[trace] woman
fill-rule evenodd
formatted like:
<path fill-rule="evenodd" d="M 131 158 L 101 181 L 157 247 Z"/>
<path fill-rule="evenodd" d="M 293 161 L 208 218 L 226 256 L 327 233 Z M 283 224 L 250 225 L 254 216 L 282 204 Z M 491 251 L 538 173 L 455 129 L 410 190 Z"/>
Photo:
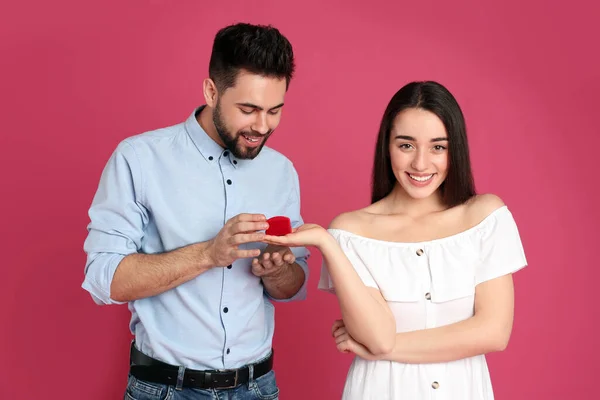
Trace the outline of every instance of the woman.
<path fill-rule="evenodd" d="M 319 288 L 336 293 L 343 319 L 334 323 L 333 332 L 339 351 L 357 354 L 347 375 L 343 399 L 439 399 L 474 400 L 495 398 L 484 354 L 505 349 L 512 330 L 514 301 L 512 274 L 527 264 L 517 227 L 510 211 L 499 198 L 491 194 L 476 195 L 471 171 L 465 124 L 460 107 L 446 88 L 436 82 L 414 82 L 403 87 L 392 98 L 382 119 L 377 142 L 372 181 L 372 204 L 366 208 L 342 214 L 333 220 L 328 231 L 317 225 L 306 224 L 287 236 L 265 238 L 268 243 L 290 246 L 317 246 L 324 259 Z"/>

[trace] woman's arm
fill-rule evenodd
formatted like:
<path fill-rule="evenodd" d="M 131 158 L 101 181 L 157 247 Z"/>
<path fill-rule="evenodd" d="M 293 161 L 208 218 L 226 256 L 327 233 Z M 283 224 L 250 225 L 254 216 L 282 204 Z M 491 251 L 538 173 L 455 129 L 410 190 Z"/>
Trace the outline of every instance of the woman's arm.
<path fill-rule="evenodd" d="M 363 344 L 372 354 L 385 354 L 391 352 L 394 348 L 396 325 L 394 317 L 378 289 L 366 287 L 333 237 L 329 235 L 328 239 L 319 247 L 333 283 L 344 323 L 348 331 L 358 342 Z"/>
<path fill-rule="evenodd" d="M 396 334 L 395 347 L 390 353 L 380 355 L 368 354 L 366 350 L 353 341 L 351 331 L 345 332 L 344 326 L 334 325 L 336 341 L 340 351 L 345 352 L 350 351 L 365 359 L 394 361 L 404 363 L 434 363 L 447 362 L 492 352 L 504 350 L 508 343 L 512 329 L 514 309 L 514 292 L 512 275 L 508 274 L 483 283 L 476 287 L 474 316 L 466 320 L 452 324 L 440 327 Z"/>
<path fill-rule="evenodd" d="M 348 330 L 358 343 L 362 344 L 373 354 L 383 354 L 390 353 L 394 348 L 396 325 L 394 317 L 378 289 L 366 286 L 333 236 L 320 226 L 313 224 L 304 224 L 292 233 L 285 236 L 265 236 L 264 242 L 290 247 L 299 246 L 315 246 L 321 251 L 331 279 L 335 288 L 336 295 L 340 306 L 343 319 Z"/>

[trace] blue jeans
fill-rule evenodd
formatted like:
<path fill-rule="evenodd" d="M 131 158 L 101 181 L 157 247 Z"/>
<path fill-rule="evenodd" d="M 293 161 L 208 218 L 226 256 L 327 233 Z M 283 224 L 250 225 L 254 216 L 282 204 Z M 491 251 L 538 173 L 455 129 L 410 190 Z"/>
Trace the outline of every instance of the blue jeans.
<path fill-rule="evenodd" d="M 252 379 L 247 383 L 231 389 L 207 389 L 185 388 L 178 390 L 172 385 L 159 384 L 140 380 L 129 374 L 128 383 L 124 398 L 126 400 L 238 400 L 278 400 L 279 396 L 279 389 L 276 383 L 275 374 L 272 369 L 270 372 L 256 379 Z"/>

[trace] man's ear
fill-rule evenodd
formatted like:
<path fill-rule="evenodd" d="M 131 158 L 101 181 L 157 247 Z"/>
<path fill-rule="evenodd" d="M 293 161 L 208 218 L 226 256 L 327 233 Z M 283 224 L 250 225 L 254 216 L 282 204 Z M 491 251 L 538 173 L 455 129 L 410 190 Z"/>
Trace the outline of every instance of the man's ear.
<path fill-rule="evenodd" d="M 216 106 L 218 97 L 218 91 L 216 85 L 212 79 L 206 78 L 203 82 L 203 92 L 206 104 L 210 107 L 213 108 Z"/>

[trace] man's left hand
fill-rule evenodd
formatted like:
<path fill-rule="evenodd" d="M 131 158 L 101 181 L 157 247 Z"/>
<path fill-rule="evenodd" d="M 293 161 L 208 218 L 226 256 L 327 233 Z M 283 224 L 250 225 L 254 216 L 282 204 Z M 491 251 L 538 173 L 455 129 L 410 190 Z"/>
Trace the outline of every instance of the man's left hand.
<path fill-rule="evenodd" d="M 281 246 L 268 245 L 261 255 L 252 261 L 252 272 L 256 277 L 267 278 L 276 277 L 285 272 L 287 268 L 295 262 L 295 257 L 290 248 Z"/>

